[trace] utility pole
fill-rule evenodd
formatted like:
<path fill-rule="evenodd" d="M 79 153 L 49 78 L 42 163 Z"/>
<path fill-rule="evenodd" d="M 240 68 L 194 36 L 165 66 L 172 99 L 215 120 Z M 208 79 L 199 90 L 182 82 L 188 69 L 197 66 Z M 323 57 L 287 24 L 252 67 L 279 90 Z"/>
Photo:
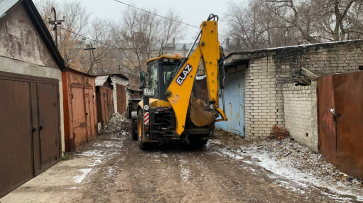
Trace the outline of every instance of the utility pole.
<path fill-rule="evenodd" d="M 54 25 L 53 30 L 55 34 L 55 43 L 58 48 L 57 30 L 58 25 L 62 25 L 60 24 L 65 20 L 57 20 L 57 18 L 56 11 L 54 7 L 51 7 L 51 11 L 53 14 L 54 19 L 52 21 L 50 18 L 48 19 L 50 24 Z"/>
<path fill-rule="evenodd" d="M 86 72 L 89 74 L 92 68 L 92 54 L 94 49 L 95 51 L 96 47 L 95 49 L 90 41 L 90 44 L 85 46 L 87 47 L 83 50 L 89 50 L 90 52 L 90 66 L 88 71 Z"/>
<path fill-rule="evenodd" d="M 187 48 L 185 43 L 183 46 L 183 56 L 186 57 L 186 54 Z"/>

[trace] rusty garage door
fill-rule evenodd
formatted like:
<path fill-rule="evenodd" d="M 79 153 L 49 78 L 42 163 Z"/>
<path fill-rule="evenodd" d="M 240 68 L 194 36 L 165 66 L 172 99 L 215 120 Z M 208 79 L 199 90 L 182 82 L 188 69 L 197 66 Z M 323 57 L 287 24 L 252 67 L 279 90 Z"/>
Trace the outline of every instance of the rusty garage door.
<path fill-rule="evenodd" d="M 93 96 L 93 90 L 88 88 L 72 86 L 71 90 L 72 94 L 71 95 L 72 109 L 71 114 L 72 112 L 72 128 L 71 132 L 73 132 L 73 142 L 70 143 L 74 144 L 71 149 L 75 150 L 79 149 L 80 146 L 96 137 L 96 123 L 95 118 L 91 116 L 95 114 Z"/>
<path fill-rule="evenodd" d="M 72 87 L 71 92 L 72 90 L 72 108 L 73 132 L 73 136 L 74 142 L 73 142 L 76 146 L 73 148 L 77 149 L 83 144 L 87 142 L 88 141 L 87 136 L 87 132 L 86 119 L 85 115 L 86 115 L 84 104 L 84 97 L 83 88 L 77 87 Z"/>
<path fill-rule="evenodd" d="M 103 129 L 110 119 L 113 111 L 113 96 L 112 89 L 104 87 L 97 87 L 97 103 L 98 119 L 98 123 L 102 123 L 102 127 Z"/>
<path fill-rule="evenodd" d="M 0 197 L 41 172 L 59 160 L 60 156 L 60 145 L 59 112 L 58 89 L 58 82 L 59 81 L 5 73 L 0 72 L 0 127 L 1 131 L 0 136 Z"/>
<path fill-rule="evenodd" d="M 96 130 L 96 119 L 94 115 L 96 115 L 96 113 L 94 107 L 94 102 L 93 89 L 89 88 L 85 88 L 84 90 L 85 102 L 86 120 L 87 128 L 87 135 L 88 141 L 89 141 L 95 138 L 97 133 Z"/>
<path fill-rule="evenodd" d="M 328 161 L 334 164 L 338 168 L 343 171 L 357 177 L 363 178 L 363 149 L 362 145 L 363 141 L 363 91 L 363 72 L 358 72 L 354 73 L 342 74 L 324 77 L 319 79 L 318 87 L 319 129 L 319 149 Z"/>

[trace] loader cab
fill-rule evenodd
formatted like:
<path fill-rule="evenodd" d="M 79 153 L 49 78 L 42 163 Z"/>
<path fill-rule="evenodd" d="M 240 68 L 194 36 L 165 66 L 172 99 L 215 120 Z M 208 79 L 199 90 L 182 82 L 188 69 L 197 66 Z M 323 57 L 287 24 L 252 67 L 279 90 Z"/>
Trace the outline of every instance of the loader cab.
<path fill-rule="evenodd" d="M 175 56 L 174 57 L 170 56 L 159 56 L 161 57 L 154 58 L 147 61 L 147 73 L 148 73 L 146 78 L 147 86 L 150 88 L 154 89 L 155 94 L 153 98 L 154 98 L 167 101 L 165 94 L 166 91 L 173 78 L 173 77 L 179 66 L 181 61 L 181 57 Z"/>

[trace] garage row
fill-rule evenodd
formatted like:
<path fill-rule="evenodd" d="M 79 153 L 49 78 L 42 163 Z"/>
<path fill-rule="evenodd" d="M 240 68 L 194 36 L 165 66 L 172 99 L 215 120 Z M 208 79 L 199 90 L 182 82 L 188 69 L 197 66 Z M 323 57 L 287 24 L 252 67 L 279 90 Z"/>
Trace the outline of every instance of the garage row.
<path fill-rule="evenodd" d="M 97 134 L 98 126 L 104 127 L 110 118 L 112 113 L 124 114 L 126 110 L 126 88 L 128 84 L 128 78 L 121 74 L 94 76 L 73 70 L 66 65 L 40 15 L 31 0 L 2 0 L 0 4 L 0 148 L 0 197 L 52 166 L 61 160 L 62 153 L 75 151 L 83 144 L 93 139 Z"/>

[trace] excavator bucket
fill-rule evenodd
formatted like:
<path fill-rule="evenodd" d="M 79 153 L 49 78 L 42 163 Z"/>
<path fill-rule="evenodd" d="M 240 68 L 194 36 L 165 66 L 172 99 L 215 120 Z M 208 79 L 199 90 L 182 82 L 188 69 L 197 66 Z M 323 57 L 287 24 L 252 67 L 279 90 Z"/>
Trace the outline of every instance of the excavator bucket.
<path fill-rule="evenodd" d="M 190 100 L 190 117 L 193 124 L 199 127 L 206 126 L 212 123 L 216 118 L 214 113 L 209 111 L 206 111 L 205 109 L 206 105 L 204 101 L 195 98 L 194 95 L 191 95 Z"/>

